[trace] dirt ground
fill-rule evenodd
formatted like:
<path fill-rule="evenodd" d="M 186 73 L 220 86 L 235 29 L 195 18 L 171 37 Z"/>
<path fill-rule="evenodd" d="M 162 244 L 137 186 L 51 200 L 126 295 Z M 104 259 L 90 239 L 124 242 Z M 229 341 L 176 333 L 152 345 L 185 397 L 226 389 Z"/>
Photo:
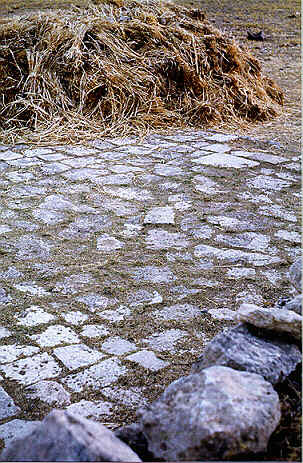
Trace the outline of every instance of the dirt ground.
<path fill-rule="evenodd" d="M 272 121 L 251 126 L 249 131 L 245 130 L 245 135 L 264 141 L 271 141 L 290 151 L 301 152 L 301 81 L 300 26 L 301 20 L 299 0 L 264 0 L 260 1 L 248 0 L 174 0 L 178 3 L 203 10 L 212 23 L 235 38 L 241 46 L 247 47 L 261 62 L 265 74 L 276 80 L 285 93 L 285 104 L 283 114 Z M 0 7 L 0 22 L 8 15 L 20 15 L 32 11 L 62 8 L 70 8 L 71 6 L 84 7 L 90 4 L 89 0 L 2 0 Z M 252 41 L 247 39 L 247 30 L 254 32 L 264 31 L 265 41 Z M 97 3 L 103 0 L 94 0 L 90 3 Z"/>

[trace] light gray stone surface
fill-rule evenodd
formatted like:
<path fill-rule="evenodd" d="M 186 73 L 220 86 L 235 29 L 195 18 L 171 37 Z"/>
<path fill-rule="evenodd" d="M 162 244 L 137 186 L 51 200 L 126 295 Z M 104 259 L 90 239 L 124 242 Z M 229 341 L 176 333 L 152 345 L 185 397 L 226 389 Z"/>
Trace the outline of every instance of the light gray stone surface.
<path fill-rule="evenodd" d="M 16 406 L 13 400 L 1 386 L 0 387 L 0 420 L 6 419 L 7 418 L 13 416 L 19 415 L 21 411 L 20 407 Z"/>
<path fill-rule="evenodd" d="M 164 461 L 188 461 L 217 460 L 231 458 L 250 452 L 259 452 L 265 450 L 270 436 L 278 424 L 281 416 L 278 396 L 270 384 L 259 375 L 251 373 L 241 372 L 222 366 L 214 366 L 204 370 L 200 373 L 187 376 L 173 382 L 164 392 L 161 396 L 146 409 L 139 409 L 137 413 L 138 418 L 148 442 L 148 449 L 153 455 L 155 459 L 164 459 Z"/>
<path fill-rule="evenodd" d="M 295 261 L 291 266 L 289 270 L 289 278 L 292 284 L 298 292 L 302 292 L 302 258 L 299 258 L 295 260 Z"/>
<path fill-rule="evenodd" d="M 201 357 L 192 367 L 191 373 L 200 373 L 204 369 L 211 366 L 217 365 L 229 367 L 241 371 L 245 371 L 258 374 L 264 377 L 264 379 L 272 384 L 282 382 L 296 367 L 301 361 L 301 353 L 299 348 L 295 345 L 280 340 L 268 339 L 265 337 L 259 337 L 251 332 L 247 326 L 243 325 L 238 326 L 215 336 L 207 345 Z"/>
<path fill-rule="evenodd" d="M 60 408 L 71 403 L 70 394 L 64 389 L 62 385 L 54 381 L 43 380 L 39 382 L 25 388 L 25 396 L 30 399 L 38 399 L 43 402 L 56 408 Z"/>
<path fill-rule="evenodd" d="M 261 307 L 251 304 L 243 303 L 237 311 L 237 319 L 242 322 L 246 322 L 256 327 L 274 331 L 280 334 L 288 335 L 292 337 L 296 340 L 300 341 L 302 337 L 302 317 L 294 312 L 287 310 L 282 310 L 275 308 L 267 308 Z"/>
<path fill-rule="evenodd" d="M 285 304 L 284 309 L 293 311 L 300 315 L 302 315 L 302 294 L 300 294 L 298 295 Z"/>
<path fill-rule="evenodd" d="M 49 414 L 33 432 L 30 436 L 18 440 L 1 454 L 0 461 L 24 461 L 24 457 L 28 461 L 137 461 L 141 461 L 137 455 L 125 444 L 117 438 L 114 434 L 99 423 L 95 423 L 70 412 L 66 411 L 55 410 Z"/>
<path fill-rule="evenodd" d="M 300 252 L 300 192 L 299 157 L 290 152 L 262 147 L 252 139 L 248 145 L 236 135 L 207 131 L 181 130 L 174 134 L 151 134 L 143 140 L 133 137 L 104 138 L 81 145 L 40 146 L 26 145 L 4 145 L 0 147 L 0 305 L 1 313 L 0 342 L 0 372 L 6 392 L 14 389 L 25 422 L 33 400 L 42 417 L 46 408 L 65 401 L 62 385 L 72 401 L 64 406 L 91 400 L 87 391 L 99 392 L 106 387 L 115 391 L 115 416 L 135 409 L 135 400 L 146 401 L 146 389 L 133 390 L 133 375 L 145 375 L 148 382 L 158 381 L 160 389 L 165 381 L 165 370 L 173 366 L 176 376 L 182 374 L 181 356 L 194 360 L 213 334 L 223 329 L 227 322 L 235 322 L 238 304 L 248 301 L 262 305 L 271 297 L 285 296 L 289 259 L 295 260 Z M 29 397 L 27 387 L 36 385 L 41 401 Z M 46 402 L 48 387 L 52 391 L 54 402 Z M 9 416 L 4 426 L 17 420 Z M 130 361 L 126 358 L 133 355 L 137 361 Z M 280 310 L 287 312 L 287 304 Z"/>

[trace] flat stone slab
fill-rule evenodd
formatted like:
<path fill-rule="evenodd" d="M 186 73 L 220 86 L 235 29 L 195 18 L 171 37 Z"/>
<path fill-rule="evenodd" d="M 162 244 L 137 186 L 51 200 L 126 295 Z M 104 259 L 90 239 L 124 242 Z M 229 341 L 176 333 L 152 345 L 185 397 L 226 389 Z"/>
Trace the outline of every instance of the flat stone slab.
<path fill-rule="evenodd" d="M 51 314 L 47 312 L 42 308 L 38 306 L 30 306 L 30 307 L 26 309 L 20 314 L 18 314 L 18 320 L 17 324 L 19 325 L 31 327 L 32 326 L 36 326 L 41 324 L 45 324 L 55 319 L 54 315 Z"/>
<path fill-rule="evenodd" d="M 155 333 L 151 336 L 141 341 L 144 344 L 148 344 L 149 347 L 155 350 L 160 352 L 165 351 L 176 352 L 176 348 L 175 344 L 181 339 L 183 339 L 189 335 L 186 331 L 176 329 L 165 330 L 163 333 Z"/>
<path fill-rule="evenodd" d="M 87 346 L 83 344 L 76 344 L 76 345 L 61 347 L 54 349 L 53 353 L 64 365 L 64 366 L 70 370 L 73 370 L 96 363 L 105 356 L 96 349 L 92 349 Z"/>
<path fill-rule="evenodd" d="M 4 364 L 12 362 L 17 359 L 21 357 L 28 356 L 30 356 L 40 351 L 39 347 L 13 344 L 8 344 L 10 345 L 1 345 L 0 348 L 0 364 Z"/>
<path fill-rule="evenodd" d="M 203 165 L 207 165 L 216 167 L 229 168 L 239 169 L 247 167 L 254 167 L 259 165 L 259 163 L 254 161 L 250 161 L 250 160 L 228 154 L 222 153 L 215 153 L 217 154 L 208 155 L 193 159 L 193 162 Z"/>
<path fill-rule="evenodd" d="M 73 414 L 79 415 L 80 417 L 94 420 L 98 421 L 105 417 L 109 417 L 112 413 L 112 404 L 108 402 L 101 401 L 95 402 L 89 401 L 82 399 L 81 401 L 73 404 L 69 405 L 66 409 Z"/>
<path fill-rule="evenodd" d="M 60 367 L 50 355 L 46 353 L 42 353 L 4 365 L 0 365 L 0 371 L 5 374 L 8 379 L 17 381 L 19 383 L 25 385 L 29 385 L 37 382 L 43 379 L 52 378 L 57 377 L 62 371 Z"/>
<path fill-rule="evenodd" d="M 132 275 L 135 280 L 140 281 L 140 280 L 147 281 L 154 283 L 168 283 L 174 281 L 175 277 L 173 273 L 169 267 L 163 267 L 147 266 L 145 267 L 138 267 L 133 270 Z"/>
<path fill-rule="evenodd" d="M 220 260 L 224 260 L 231 263 L 241 262 L 255 265 L 256 266 L 262 266 L 275 263 L 278 263 L 282 260 L 278 257 L 257 253 L 249 253 L 241 250 L 235 249 L 227 249 L 215 248 L 211 246 L 203 245 L 197 245 L 194 250 L 194 255 L 197 257 L 214 257 Z"/>
<path fill-rule="evenodd" d="M 259 175 L 254 178 L 247 181 L 247 185 L 252 188 L 265 190 L 269 189 L 270 190 L 279 191 L 283 189 L 291 186 L 292 185 L 288 182 L 284 180 L 274 178 L 262 175 Z"/>
<path fill-rule="evenodd" d="M 130 355 L 126 357 L 126 361 L 127 360 L 137 363 L 141 366 L 152 371 L 157 371 L 169 365 L 169 363 L 162 360 L 158 359 L 154 353 L 154 352 L 146 350 L 144 350 Z"/>
<path fill-rule="evenodd" d="M 76 392 L 81 392 L 87 390 L 88 387 L 94 390 L 99 390 L 104 387 L 112 384 L 116 382 L 119 377 L 127 373 L 127 369 L 119 360 L 114 358 L 115 359 L 108 359 L 90 367 L 82 372 L 70 375 L 61 380 L 62 383 L 68 387 L 71 391 Z"/>
<path fill-rule="evenodd" d="M 64 389 L 62 385 L 54 381 L 43 380 L 25 388 L 25 394 L 28 399 L 38 399 L 43 402 L 54 407 L 60 408 L 64 406 L 69 405 L 71 402 L 70 394 Z"/>
<path fill-rule="evenodd" d="M 155 207 L 150 210 L 146 215 L 144 219 L 144 224 L 174 224 L 175 222 L 175 213 L 173 208 L 169 206 L 164 206 L 166 207 Z"/>
<path fill-rule="evenodd" d="M 31 335 L 31 339 L 35 341 L 42 347 L 53 347 L 58 345 L 67 343 L 70 344 L 77 343 L 80 341 L 78 336 L 70 328 L 60 325 L 53 325 L 48 327 L 45 331 L 38 335 Z"/>
<path fill-rule="evenodd" d="M 108 252 L 114 251 L 119 249 L 123 247 L 125 243 L 123 243 L 114 237 L 109 235 L 110 234 L 102 234 L 97 240 L 97 248 L 99 251 Z"/>
<path fill-rule="evenodd" d="M 146 241 L 147 248 L 156 249 L 165 249 L 173 247 L 174 248 L 182 248 L 187 247 L 189 243 L 184 234 L 178 233 L 171 233 L 164 230 L 154 229 L 147 232 Z"/>
<path fill-rule="evenodd" d="M 13 400 L 1 386 L 0 387 L 0 420 L 14 416 L 19 415 L 21 411 L 20 407 L 16 406 Z"/>
<path fill-rule="evenodd" d="M 101 349 L 107 353 L 109 354 L 118 355 L 122 355 L 126 353 L 128 353 L 132 351 L 137 350 L 137 348 L 135 344 L 117 336 L 113 337 L 111 337 L 107 338 L 105 342 L 101 345 Z"/>
<path fill-rule="evenodd" d="M 164 308 L 157 312 L 156 317 L 168 320 L 186 320 L 194 318 L 200 315 L 201 314 L 201 310 L 197 307 L 190 304 L 178 304 Z"/>

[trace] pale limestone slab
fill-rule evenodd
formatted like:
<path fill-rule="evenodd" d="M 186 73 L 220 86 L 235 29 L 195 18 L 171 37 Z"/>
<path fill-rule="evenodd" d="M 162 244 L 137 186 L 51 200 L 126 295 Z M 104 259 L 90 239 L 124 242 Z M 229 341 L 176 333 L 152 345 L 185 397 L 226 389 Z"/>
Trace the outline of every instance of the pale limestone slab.
<path fill-rule="evenodd" d="M 251 268 L 239 267 L 234 267 L 227 270 L 227 276 L 232 279 L 249 278 L 254 278 L 256 274 L 255 269 Z"/>
<path fill-rule="evenodd" d="M 284 188 L 289 187 L 291 186 L 290 182 L 262 175 L 259 175 L 254 178 L 247 181 L 248 188 L 249 187 L 251 187 L 257 189 L 268 190 L 266 189 L 272 190 L 279 191 L 283 189 Z"/>
<path fill-rule="evenodd" d="M 278 205 L 274 204 L 273 205 L 267 206 L 262 206 L 258 209 L 262 215 L 264 215 L 272 217 L 272 216 L 286 220 L 294 223 L 298 221 L 298 216 L 291 212 Z"/>
<path fill-rule="evenodd" d="M 273 155 L 270 154 L 266 152 L 260 152 L 238 151 L 237 150 L 232 152 L 234 155 L 243 157 L 247 157 L 254 160 L 262 162 L 270 163 L 276 165 L 284 162 L 287 161 L 287 158 L 281 156 Z"/>
<path fill-rule="evenodd" d="M 148 266 L 144 267 L 138 267 L 134 268 L 131 272 L 133 277 L 136 281 L 141 281 L 141 280 L 150 282 L 155 283 L 166 283 L 173 282 L 176 278 L 172 272 L 169 267 L 163 267 Z"/>
<path fill-rule="evenodd" d="M 223 153 L 218 153 L 193 159 L 191 160 L 195 163 L 217 167 L 233 168 L 238 169 L 246 167 L 254 167 L 260 164 L 254 161 L 251 161 L 247 159 Z"/>
<path fill-rule="evenodd" d="M 109 175 L 99 178 L 95 178 L 95 183 L 99 184 L 100 185 L 128 185 L 133 183 L 134 176 L 135 175 L 131 173 L 125 174 L 121 173 L 123 174 L 117 174 Z"/>
<path fill-rule="evenodd" d="M 4 345 L 0 346 L 0 364 L 3 364 L 12 362 L 16 360 L 21 357 L 28 356 L 38 353 L 40 349 L 38 347 L 13 344 L 8 344 L 10 345 Z"/>
<path fill-rule="evenodd" d="M 82 372 L 70 375 L 61 380 L 61 382 L 74 392 L 81 392 L 87 390 L 87 388 L 91 388 L 97 391 L 104 387 L 112 384 L 116 382 L 119 377 L 124 375 L 127 371 L 127 368 L 121 364 L 121 363 L 118 359 L 114 358 L 115 359 L 108 359 L 103 361 L 98 364 L 91 367 Z"/>
<path fill-rule="evenodd" d="M 27 149 L 24 151 L 24 155 L 27 157 L 30 157 L 42 155 L 46 155 L 49 154 L 53 152 L 52 149 L 48 148 L 37 148 L 33 149 L 29 148 L 31 149 Z"/>
<path fill-rule="evenodd" d="M 133 237 L 138 235 L 138 234 L 142 229 L 143 227 L 140 225 L 133 224 L 129 224 L 125 223 L 124 225 L 124 229 L 121 233 L 122 237 L 127 238 Z"/>
<path fill-rule="evenodd" d="M 5 175 L 5 176 L 9 181 L 17 183 L 22 182 L 26 182 L 31 180 L 35 177 L 34 176 L 32 173 L 28 172 L 23 172 L 25 173 L 14 171 L 16 172 L 10 172 L 6 174 Z"/>
<path fill-rule="evenodd" d="M 231 231 L 239 231 L 243 229 L 243 222 L 237 218 L 233 218 L 225 216 L 207 216 L 207 220 L 208 222 L 213 224 L 218 225 L 226 230 Z"/>
<path fill-rule="evenodd" d="M 144 219 L 144 223 L 147 224 L 174 224 L 175 222 L 175 213 L 173 208 L 169 206 L 166 206 L 162 207 L 155 207 L 150 210 L 146 215 Z"/>
<path fill-rule="evenodd" d="M 285 230 L 278 230 L 274 235 L 275 237 L 288 241 L 295 243 L 301 243 L 301 235 L 298 233 L 293 231 L 293 232 Z"/>
<path fill-rule="evenodd" d="M 104 186 L 103 188 L 104 192 L 110 195 L 118 197 L 122 199 L 129 200 L 135 200 L 140 201 L 153 200 L 154 198 L 152 194 L 147 190 L 145 189 L 126 187 L 108 187 Z"/>
<path fill-rule="evenodd" d="M 79 325 L 83 323 L 88 319 L 88 315 L 81 313 L 83 312 L 77 311 L 71 311 L 73 312 L 65 313 L 61 313 L 61 315 L 67 323 L 78 326 Z"/>
<path fill-rule="evenodd" d="M 217 133 L 215 134 L 207 137 L 207 140 L 216 141 L 220 143 L 222 143 L 234 140 L 240 138 L 236 135 L 230 134 L 225 134 Z"/>
<path fill-rule="evenodd" d="M 104 234 L 97 238 L 97 249 L 100 251 L 107 252 L 111 252 L 119 249 L 123 247 L 125 243 L 123 243 L 114 237 L 109 235 L 110 234 Z"/>
<path fill-rule="evenodd" d="M 61 368 L 50 355 L 46 353 L 42 353 L 24 359 L 18 360 L 12 363 L 0 366 L 1 372 L 5 374 L 8 379 L 16 381 L 23 385 L 29 385 L 37 382 L 44 379 L 53 378 L 58 376 L 61 372 Z"/>
<path fill-rule="evenodd" d="M 15 316 L 19 319 L 18 320 L 17 325 L 27 326 L 29 327 L 47 323 L 55 319 L 55 317 L 44 310 L 41 307 L 32 305 L 23 311 L 23 312 Z"/>
<path fill-rule="evenodd" d="M 108 306 L 112 304 L 112 301 L 108 298 L 104 296 L 99 295 L 95 293 L 89 293 L 84 296 L 78 297 L 76 300 L 84 304 L 88 307 L 91 312 L 95 312 L 98 310 L 107 308 Z"/>
<path fill-rule="evenodd" d="M 112 310 L 104 310 L 100 312 L 98 312 L 98 315 L 102 318 L 106 319 L 111 322 L 118 322 L 124 320 L 127 316 L 131 314 L 131 310 L 127 307 L 122 305 Z"/>
<path fill-rule="evenodd" d="M 144 169 L 139 167 L 126 165 L 120 164 L 116 164 L 118 165 L 110 166 L 109 165 L 109 170 L 117 174 L 123 174 L 132 172 L 135 173 L 144 173 L 145 171 Z"/>
<path fill-rule="evenodd" d="M 0 161 L 7 161 L 14 160 L 22 158 L 22 155 L 19 153 L 14 152 L 10 150 L 6 150 L 8 151 L 1 152 L 0 155 Z"/>
<path fill-rule="evenodd" d="M 41 287 L 37 286 L 35 283 L 27 282 L 23 282 L 25 283 L 16 284 L 15 287 L 18 291 L 30 294 L 30 295 L 40 297 L 45 297 L 50 295 L 50 293 L 45 290 Z"/>
<path fill-rule="evenodd" d="M 161 333 L 155 333 L 151 336 L 141 341 L 144 344 L 148 344 L 150 348 L 159 352 L 168 351 L 172 353 L 177 351 L 175 345 L 180 339 L 184 339 L 184 337 L 188 337 L 187 331 L 176 329 L 165 330 L 165 331 Z"/>
<path fill-rule="evenodd" d="M 176 166 L 172 166 L 160 164 L 157 164 L 154 169 L 154 173 L 157 175 L 168 177 L 181 176 L 185 175 L 185 172 L 181 168 Z"/>
<path fill-rule="evenodd" d="M 169 365 L 169 362 L 166 362 L 157 358 L 153 351 L 143 350 L 136 353 L 130 355 L 126 357 L 126 360 L 137 363 L 141 366 L 152 371 L 159 371 L 159 370 L 164 368 Z"/>
<path fill-rule="evenodd" d="M 64 389 L 62 385 L 54 381 L 43 380 L 36 383 L 25 388 L 25 394 L 27 398 L 32 399 L 38 399 L 43 402 L 47 404 L 57 408 L 71 404 L 70 394 Z"/>
<path fill-rule="evenodd" d="M 117 355 L 121 355 L 137 350 L 137 348 L 135 344 L 124 339 L 118 336 L 114 336 L 114 337 L 107 338 L 105 342 L 101 345 L 101 349 L 106 352 L 110 354 Z"/>
<path fill-rule="evenodd" d="M 189 243 L 184 234 L 178 233 L 171 233 L 164 230 L 157 229 L 153 229 L 148 231 L 146 238 L 146 242 L 147 248 L 154 249 L 167 249 L 172 247 L 177 248 L 182 248 L 187 247 Z"/>
<path fill-rule="evenodd" d="M 42 347 L 53 347 L 62 344 L 70 344 L 77 343 L 81 342 L 75 332 L 73 332 L 70 328 L 60 325 L 53 325 L 48 327 L 45 331 L 40 334 L 30 336 L 30 338 L 38 343 Z"/>
<path fill-rule="evenodd" d="M 79 415 L 85 418 L 95 420 L 99 420 L 103 417 L 109 417 L 112 413 L 111 408 L 112 410 L 112 404 L 108 402 L 101 401 L 95 402 L 82 399 L 80 402 L 69 405 L 66 409 L 74 414 Z"/>
<path fill-rule="evenodd" d="M 109 334 L 109 330 L 103 325 L 86 325 L 81 332 L 81 336 L 85 337 L 92 338 L 102 337 L 108 334 Z"/>
<path fill-rule="evenodd" d="M 192 319 L 198 316 L 202 313 L 199 307 L 188 304 L 176 304 L 172 306 L 166 307 L 160 310 L 156 314 L 152 314 L 157 318 L 160 318 L 166 320 L 187 320 Z"/>
<path fill-rule="evenodd" d="M 161 295 L 156 291 L 150 291 L 143 289 L 131 293 L 133 294 L 131 294 L 128 298 L 128 303 L 133 307 L 140 306 L 157 304 L 162 303 L 163 299 Z"/>
<path fill-rule="evenodd" d="M 211 315 L 213 319 L 219 320 L 234 321 L 236 318 L 236 312 L 224 307 L 223 308 L 219 308 L 213 309 L 208 310 L 207 313 Z"/>
<path fill-rule="evenodd" d="M 225 153 L 230 151 L 231 149 L 231 148 L 228 144 L 222 143 L 217 143 L 213 144 L 209 144 L 203 147 L 203 149 L 215 152 L 216 153 Z M 210 139 L 209 137 L 208 140 Z"/>
<path fill-rule="evenodd" d="M 67 346 L 54 349 L 53 353 L 69 370 L 73 370 L 96 363 L 103 358 L 104 358 L 104 354 L 100 353 L 98 350 L 89 348 L 89 347 L 83 344 L 77 344 L 75 345 Z"/>
<path fill-rule="evenodd" d="M 12 333 L 8 329 L 4 327 L 0 327 L 0 339 L 3 339 L 7 337 L 10 337 Z"/>
<path fill-rule="evenodd" d="M 128 407 L 137 409 L 140 406 L 144 406 L 147 404 L 147 400 L 142 396 L 142 392 L 140 388 L 136 387 L 132 387 L 127 390 L 120 388 L 117 386 L 109 386 L 102 389 L 102 393 L 105 397 L 115 401 L 115 403 L 124 405 Z"/>
<path fill-rule="evenodd" d="M 95 181 L 96 178 L 102 175 L 106 175 L 108 172 L 107 170 L 100 168 L 92 168 L 85 167 L 77 169 L 73 170 L 70 170 L 61 174 L 62 177 L 68 180 L 75 181 L 87 181 L 85 180 Z M 67 168 L 69 167 L 65 166 L 67 170 Z"/>
<path fill-rule="evenodd" d="M 256 253 L 249 253 L 241 250 L 235 249 L 224 249 L 216 248 L 211 246 L 203 245 L 199 245 L 194 248 L 194 255 L 199 258 L 204 257 L 212 257 L 216 258 L 220 260 L 226 260 L 227 262 L 234 263 L 238 262 L 252 264 L 256 266 L 261 266 L 281 262 L 281 258 L 264 254 Z"/>
<path fill-rule="evenodd" d="M 216 235 L 215 242 L 222 243 L 231 247 L 243 247 L 255 251 L 260 251 L 262 252 L 267 250 L 271 239 L 270 236 L 264 235 L 260 233 L 251 232 L 247 232 L 239 235 L 229 235 L 231 234 L 223 235 Z"/>
<path fill-rule="evenodd" d="M 37 155 L 38 158 L 44 161 L 61 161 L 65 159 L 67 157 L 60 153 L 51 153 L 49 154 L 41 154 Z"/>
<path fill-rule="evenodd" d="M 1 386 L 0 387 L 0 420 L 1 420 L 14 416 L 19 415 L 21 411 L 20 407 L 16 406 L 13 400 Z"/>

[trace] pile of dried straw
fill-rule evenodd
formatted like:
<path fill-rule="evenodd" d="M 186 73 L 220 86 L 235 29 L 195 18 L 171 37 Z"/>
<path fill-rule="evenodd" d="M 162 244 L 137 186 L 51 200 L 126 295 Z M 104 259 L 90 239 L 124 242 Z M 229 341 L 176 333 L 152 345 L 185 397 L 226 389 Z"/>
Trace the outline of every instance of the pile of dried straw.
<path fill-rule="evenodd" d="M 151 129 L 166 130 L 170 127 L 203 127 L 228 125 L 235 126 L 252 121 L 265 121 L 278 114 L 283 103 L 283 93 L 273 81 L 262 74 L 260 64 L 249 52 L 242 49 L 231 39 L 210 24 L 200 10 L 192 10 L 159 1 L 110 0 L 88 9 L 30 15 L 4 22 L 0 27 L 0 140 L 11 143 L 20 139 L 41 142 L 83 141 L 97 136 L 132 133 L 146 133 Z"/>

